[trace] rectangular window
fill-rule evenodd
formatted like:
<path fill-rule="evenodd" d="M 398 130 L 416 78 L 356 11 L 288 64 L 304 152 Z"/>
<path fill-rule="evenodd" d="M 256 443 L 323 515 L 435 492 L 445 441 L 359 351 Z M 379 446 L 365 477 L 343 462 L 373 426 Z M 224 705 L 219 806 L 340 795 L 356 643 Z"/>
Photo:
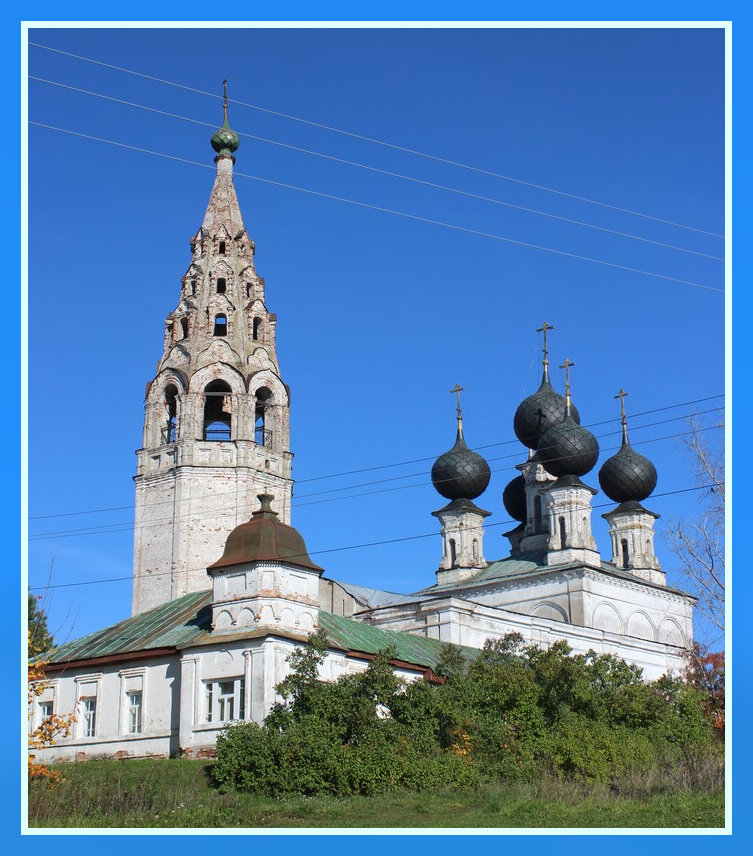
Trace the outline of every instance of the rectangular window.
<path fill-rule="evenodd" d="M 243 677 L 235 679 L 211 682 L 206 682 L 205 686 L 206 710 L 206 723 L 214 722 L 219 723 L 241 720 L 245 720 L 245 682 Z"/>
<path fill-rule="evenodd" d="M 83 706 L 83 737 L 94 737 L 96 733 L 96 697 L 82 698 Z"/>
<path fill-rule="evenodd" d="M 128 734 L 140 734 L 142 731 L 142 695 L 141 691 L 133 691 L 127 693 L 128 716 Z"/>
<path fill-rule="evenodd" d="M 49 717 L 53 715 L 53 703 L 52 699 L 47 701 L 43 701 L 39 703 L 39 721 L 40 723 Z"/>

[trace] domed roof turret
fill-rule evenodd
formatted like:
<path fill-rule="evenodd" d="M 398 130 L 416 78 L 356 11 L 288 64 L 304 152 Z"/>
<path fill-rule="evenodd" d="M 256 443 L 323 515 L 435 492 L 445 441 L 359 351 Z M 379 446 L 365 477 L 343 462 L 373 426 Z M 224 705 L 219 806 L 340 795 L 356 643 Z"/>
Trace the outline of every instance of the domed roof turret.
<path fill-rule="evenodd" d="M 581 476 L 590 471 L 597 461 L 599 452 L 598 442 L 591 432 L 577 423 L 573 417 L 570 397 L 569 378 L 566 373 L 566 390 L 564 415 L 561 421 L 544 432 L 540 438 L 536 455 L 546 470 L 556 477 L 568 475 Z M 566 371 L 575 364 L 566 359 L 564 366 Z"/>
<path fill-rule="evenodd" d="M 457 420 L 458 424 L 455 444 L 450 450 L 439 456 L 432 466 L 431 480 L 438 493 L 449 500 L 466 499 L 471 501 L 483 493 L 490 481 L 490 469 L 486 460 L 467 446 L 463 433 L 462 416 L 459 403 L 460 386 L 454 390 L 458 395 Z"/>
<path fill-rule="evenodd" d="M 640 502 L 649 496 L 657 485 L 657 471 L 652 462 L 646 457 L 636 452 L 629 443 L 624 403 L 625 392 L 621 389 L 617 396 L 621 399 L 622 421 L 622 444 L 620 450 L 603 464 L 598 475 L 600 485 L 605 494 L 615 502 Z"/>
<path fill-rule="evenodd" d="M 565 411 L 565 397 L 556 392 L 550 383 L 547 364 L 545 364 L 541 383 L 539 388 L 535 393 L 523 400 L 515 412 L 513 428 L 517 438 L 527 447 L 536 451 L 539 447 L 539 440 L 545 432 L 562 421 Z M 577 425 L 581 421 L 576 407 L 571 404 L 571 416 Z"/>
<path fill-rule="evenodd" d="M 227 80 L 223 80 L 224 94 L 223 104 L 224 116 L 223 125 L 215 132 L 210 141 L 213 149 L 219 154 L 231 154 L 237 150 L 240 144 L 240 140 L 238 134 L 229 127 L 228 117 Z"/>
<path fill-rule="evenodd" d="M 527 511 L 525 487 L 525 480 L 523 476 L 519 475 L 508 483 L 503 492 L 503 503 L 506 510 L 513 519 L 521 522 L 525 522 L 527 518 Z"/>
<path fill-rule="evenodd" d="M 543 332 L 543 373 L 540 387 L 535 393 L 523 400 L 516 410 L 513 425 L 516 436 L 527 448 L 536 450 L 542 435 L 550 428 L 562 421 L 565 410 L 565 398 L 554 390 L 549 379 L 549 366 L 547 342 L 547 332 L 556 328 L 544 322 L 537 332 Z M 581 421 L 576 408 L 571 405 L 571 415 L 577 424 Z"/>
<path fill-rule="evenodd" d="M 279 520 L 278 514 L 271 509 L 271 502 L 274 497 L 269 494 L 260 494 L 261 509 L 253 513 L 251 520 L 236 527 L 228 536 L 222 557 L 216 562 L 209 566 L 209 570 L 258 561 L 282 562 L 322 573 L 323 569 L 310 559 L 303 538 L 297 530 Z"/>

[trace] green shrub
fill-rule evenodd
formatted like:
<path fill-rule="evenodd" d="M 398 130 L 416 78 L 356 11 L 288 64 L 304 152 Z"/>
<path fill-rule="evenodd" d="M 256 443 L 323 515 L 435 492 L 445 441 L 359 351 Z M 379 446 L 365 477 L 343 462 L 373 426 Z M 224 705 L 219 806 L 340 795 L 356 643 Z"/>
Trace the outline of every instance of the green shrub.
<path fill-rule="evenodd" d="M 523 648 L 517 634 L 487 644 L 471 663 L 449 645 L 438 667 L 442 682 L 415 681 L 407 685 L 397 678 L 389 662 L 395 652 L 383 651 L 362 674 L 344 676 L 336 682 L 319 682 L 317 673 L 325 655 L 326 639 L 317 633 L 308 646 L 291 654 L 291 673 L 278 687 L 282 701 L 274 707 L 262 727 L 252 723 L 229 726 L 219 738 L 213 776 L 218 788 L 274 795 L 299 793 L 313 795 L 383 794 L 400 789 L 423 791 L 445 787 L 474 787 L 483 781 L 533 781 L 545 775 L 582 782 L 643 781 L 655 770 L 675 765 L 712 779 L 718 766 L 705 760 L 712 733 L 699 692 L 676 678 L 644 683 L 640 670 L 610 655 L 573 655 L 564 641 L 544 651 L 534 647 Z"/>

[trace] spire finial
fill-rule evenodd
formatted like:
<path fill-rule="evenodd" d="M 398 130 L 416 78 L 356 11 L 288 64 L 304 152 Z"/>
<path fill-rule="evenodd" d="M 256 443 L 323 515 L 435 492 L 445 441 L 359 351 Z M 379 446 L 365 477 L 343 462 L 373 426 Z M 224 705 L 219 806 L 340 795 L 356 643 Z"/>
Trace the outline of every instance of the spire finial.
<path fill-rule="evenodd" d="M 541 327 L 537 329 L 537 333 L 543 332 L 543 356 L 542 363 L 544 371 L 544 378 L 548 380 L 548 369 L 549 365 L 547 339 L 547 331 L 556 329 L 553 325 L 549 325 L 545 320 Z"/>
<path fill-rule="evenodd" d="M 228 124 L 228 109 L 227 86 L 227 79 L 223 79 L 223 108 L 224 124 Z"/>
<path fill-rule="evenodd" d="M 449 392 L 456 395 L 456 405 L 457 413 L 458 431 L 461 436 L 462 434 L 462 415 L 460 397 L 460 393 L 466 389 L 456 383 L 455 387 Z"/>
<path fill-rule="evenodd" d="M 549 362 L 548 358 L 547 335 L 547 331 L 556 329 L 553 325 L 549 325 L 545 320 L 542 325 L 536 332 L 543 332 L 543 358 L 542 362 L 544 366 L 548 366 Z"/>
<path fill-rule="evenodd" d="M 619 392 L 614 397 L 615 399 L 619 398 L 620 400 L 621 415 L 622 435 L 622 439 L 623 445 L 628 444 L 627 423 L 624 399 L 629 393 L 620 388 Z"/>
<path fill-rule="evenodd" d="M 560 367 L 565 369 L 566 412 L 568 416 L 570 412 L 571 400 L 571 396 L 569 374 L 569 369 L 575 366 L 575 363 L 566 358 L 564 362 Z"/>

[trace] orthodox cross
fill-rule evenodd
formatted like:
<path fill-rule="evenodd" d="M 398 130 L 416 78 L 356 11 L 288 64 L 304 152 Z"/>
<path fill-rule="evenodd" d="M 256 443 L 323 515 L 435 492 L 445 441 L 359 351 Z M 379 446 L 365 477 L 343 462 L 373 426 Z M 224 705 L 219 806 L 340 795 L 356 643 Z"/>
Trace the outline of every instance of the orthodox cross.
<path fill-rule="evenodd" d="M 538 328 L 536 332 L 543 332 L 543 364 L 548 366 L 547 331 L 556 329 L 553 325 L 549 325 L 546 321 L 543 323 L 541 328 Z"/>
<path fill-rule="evenodd" d="M 460 393 L 466 389 L 461 387 L 456 383 L 455 387 L 449 392 L 456 395 L 457 405 L 457 414 L 458 426 L 459 430 L 462 430 L 462 416 L 460 400 Z"/>
<path fill-rule="evenodd" d="M 566 399 L 569 404 L 570 398 L 570 393 L 569 370 L 570 368 L 575 366 L 575 363 L 570 361 L 567 357 L 564 362 L 560 367 L 565 369 L 565 379 Z"/>
<path fill-rule="evenodd" d="M 224 120 L 227 121 L 228 117 L 228 109 L 227 86 L 227 81 L 225 78 L 223 81 L 223 104 Z"/>
<path fill-rule="evenodd" d="M 619 392 L 613 398 L 620 398 L 622 434 L 624 444 L 628 442 L 626 412 L 625 410 L 624 399 L 629 393 L 620 388 Z"/>
<path fill-rule="evenodd" d="M 620 398 L 621 415 L 622 423 L 624 426 L 626 423 L 626 414 L 624 402 L 624 398 L 630 394 L 621 388 L 618 392 L 614 397 L 615 399 Z"/>

